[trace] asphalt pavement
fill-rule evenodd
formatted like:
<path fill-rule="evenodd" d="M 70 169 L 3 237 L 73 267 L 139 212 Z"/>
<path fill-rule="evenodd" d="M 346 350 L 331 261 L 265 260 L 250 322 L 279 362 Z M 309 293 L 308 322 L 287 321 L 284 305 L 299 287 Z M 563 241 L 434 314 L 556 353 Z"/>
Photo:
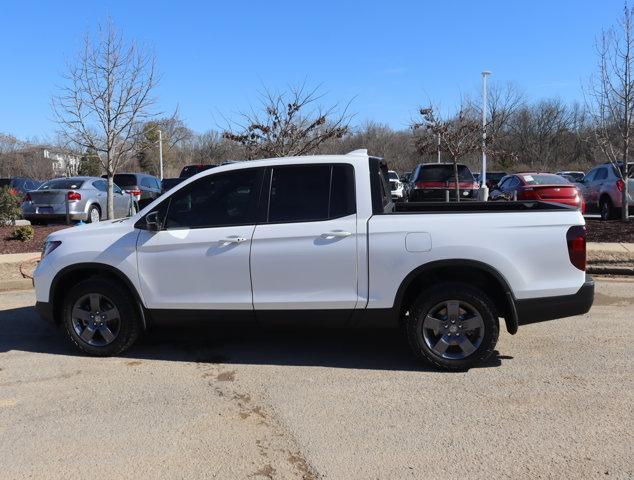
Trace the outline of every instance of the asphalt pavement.
<path fill-rule="evenodd" d="M 0 478 L 78 479 L 83 478 L 290 479 L 437 479 L 633 478 L 633 425 L 634 281 L 599 280 L 594 308 L 586 315 L 522 327 L 515 337 L 502 332 L 495 356 L 484 366 L 462 373 L 442 373 L 415 362 L 398 332 L 380 331 L 253 330 L 247 331 L 190 327 L 153 330 L 121 358 L 89 358 L 76 353 L 56 329 L 41 322 L 33 311 L 34 291 L 0 292 Z"/>

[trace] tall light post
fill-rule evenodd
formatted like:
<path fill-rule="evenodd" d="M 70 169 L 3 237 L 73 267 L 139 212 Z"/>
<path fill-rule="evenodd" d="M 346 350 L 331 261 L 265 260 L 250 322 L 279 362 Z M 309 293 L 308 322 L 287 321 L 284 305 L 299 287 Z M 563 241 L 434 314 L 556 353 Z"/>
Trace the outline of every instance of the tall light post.
<path fill-rule="evenodd" d="M 163 170 L 163 156 L 162 137 L 162 133 L 160 127 L 158 128 L 159 140 L 159 159 L 160 175 L 160 179 L 163 180 L 164 173 Z"/>
<path fill-rule="evenodd" d="M 487 77 L 492 73 L 486 70 L 482 72 L 483 84 L 483 96 L 482 119 L 482 157 L 481 180 L 481 201 L 488 201 L 488 188 L 486 185 L 486 171 L 487 167 L 486 144 L 486 129 L 487 107 Z"/>

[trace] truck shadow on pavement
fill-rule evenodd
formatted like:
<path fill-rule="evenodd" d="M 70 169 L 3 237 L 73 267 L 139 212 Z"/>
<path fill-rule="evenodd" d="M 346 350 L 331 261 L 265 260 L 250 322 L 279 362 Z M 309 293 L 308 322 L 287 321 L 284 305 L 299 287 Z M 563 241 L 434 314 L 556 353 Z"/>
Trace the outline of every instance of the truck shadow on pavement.
<path fill-rule="evenodd" d="M 208 363 L 265 365 L 313 366 L 341 368 L 412 371 L 435 371 L 435 367 L 421 364 L 412 355 L 405 339 L 397 329 L 266 328 L 258 327 L 244 328 L 203 326 L 199 325 L 163 326 L 148 330 L 122 357 L 138 359 Z M 31 306 L 0 311 L 0 353 L 13 350 L 60 355 L 81 356 L 58 328 L 42 321 Z M 491 358 L 478 368 L 496 367 L 513 357 L 500 355 L 496 350 Z"/>

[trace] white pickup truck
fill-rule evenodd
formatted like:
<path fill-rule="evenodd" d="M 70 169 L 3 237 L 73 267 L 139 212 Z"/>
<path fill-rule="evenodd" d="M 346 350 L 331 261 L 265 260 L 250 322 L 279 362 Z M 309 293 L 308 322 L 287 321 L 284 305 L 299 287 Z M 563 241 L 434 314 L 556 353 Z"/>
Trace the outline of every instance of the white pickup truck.
<path fill-rule="evenodd" d="M 510 334 L 516 333 L 518 325 L 586 313 L 593 303 L 594 283 L 585 273 L 585 221 L 578 210 L 561 205 L 537 202 L 474 203 L 392 203 L 386 162 L 361 150 L 346 155 L 282 158 L 234 163 L 197 174 L 162 196 L 131 218 L 71 228 L 50 235 L 35 274 L 36 306 L 42 317 L 61 325 L 74 345 L 92 355 L 116 355 L 128 348 L 151 323 L 197 320 L 252 324 L 289 321 L 299 325 L 400 326 L 405 329 L 412 351 L 421 359 L 448 370 L 466 369 L 492 354 L 499 334 L 499 318 L 503 318 Z"/>

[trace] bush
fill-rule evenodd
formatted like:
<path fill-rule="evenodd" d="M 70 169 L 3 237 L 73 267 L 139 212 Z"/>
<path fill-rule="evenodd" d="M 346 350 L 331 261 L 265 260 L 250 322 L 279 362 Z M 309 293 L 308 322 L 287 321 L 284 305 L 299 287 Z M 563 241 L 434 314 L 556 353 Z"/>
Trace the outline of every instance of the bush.
<path fill-rule="evenodd" d="M 13 232 L 13 238 L 24 242 L 32 240 L 34 237 L 34 228 L 29 225 L 24 226 L 20 226 L 15 228 Z"/>
<path fill-rule="evenodd" d="M 14 190 L 7 187 L 0 188 L 0 223 L 12 222 L 21 217 L 21 199 L 18 193 Z"/>

